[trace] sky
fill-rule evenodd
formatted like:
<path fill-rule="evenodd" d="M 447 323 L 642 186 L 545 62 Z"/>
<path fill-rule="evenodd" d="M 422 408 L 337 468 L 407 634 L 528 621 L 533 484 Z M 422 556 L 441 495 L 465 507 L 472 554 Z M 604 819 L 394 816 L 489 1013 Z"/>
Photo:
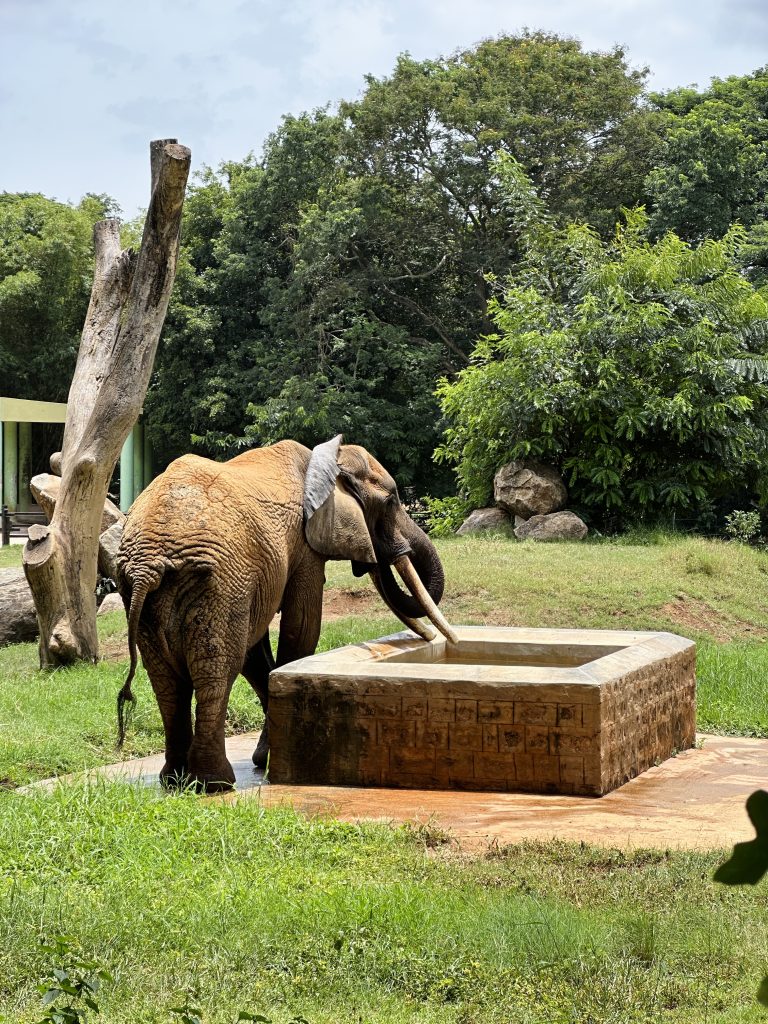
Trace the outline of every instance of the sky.
<path fill-rule="evenodd" d="M 174 137 L 192 149 L 193 171 L 260 152 L 265 139 L 286 113 L 296 114 L 361 95 L 365 74 L 388 75 L 401 51 L 420 59 L 453 53 L 486 38 L 528 27 L 578 37 L 590 51 L 625 46 L 631 66 L 651 68 L 650 86 L 658 90 L 695 83 L 705 87 L 712 77 L 747 73 L 768 63 L 768 0 L 538 0 L 537 4 L 515 0 L 0 0 L 0 191 L 36 191 L 63 201 L 77 202 L 85 192 L 106 193 L 117 199 L 127 219 L 149 203 L 149 140 Z"/>

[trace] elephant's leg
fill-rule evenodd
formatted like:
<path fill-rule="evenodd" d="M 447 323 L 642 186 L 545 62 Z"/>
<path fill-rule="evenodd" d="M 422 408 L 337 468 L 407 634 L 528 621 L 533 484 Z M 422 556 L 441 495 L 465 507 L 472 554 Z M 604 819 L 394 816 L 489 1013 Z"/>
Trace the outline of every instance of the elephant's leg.
<path fill-rule="evenodd" d="M 227 707 L 230 692 L 239 669 L 239 665 L 231 665 L 225 670 L 200 672 L 192 670 L 192 677 L 196 703 L 194 736 L 188 752 L 188 770 L 191 781 L 200 789 L 207 792 L 215 792 L 231 789 L 235 781 L 234 771 L 226 755 L 225 742 L 225 728 Z"/>
<path fill-rule="evenodd" d="M 253 763 L 258 768 L 266 768 L 269 745 L 268 738 L 268 677 L 275 664 L 270 645 L 268 630 L 264 637 L 248 651 L 242 671 L 243 675 L 257 694 L 264 712 L 265 720 L 257 746 L 252 756 Z"/>
<path fill-rule="evenodd" d="M 266 767 L 269 747 L 268 691 L 268 675 L 273 668 L 313 654 L 316 648 L 320 633 L 322 614 L 322 594 L 324 582 L 324 561 L 310 551 L 288 582 L 284 594 L 281 610 L 281 620 L 276 663 L 272 660 L 268 637 L 265 641 L 267 650 L 262 653 L 261 674 L 264 696 L 260 692 L 255 683 L 251 683 L 262 701 L 265 713 L 265 725 L 253 756 L 253 762 L 258 767 Z M 271 664 L 267 667 L 267 653 Z"/>
<path fill-rule="evenodd" d="M 320 634 L 322 615 L 322 596 L 324 581 L 324 560 L 314 553 L 311 549 L 307 549 L 306 555 L 287 583 L 281 608 L 281 620 L 276 661 L 277 667 L 314 653 Z"/>
<path fill-rule="evenodd" d="M 165 737 L 165 763 L 160 773 L 160 779 L 163 786 L 182 782 L 188 771 L 188 753 L 193 737 L 191 712 L 192 684 L 188 676 L 178 671 L 157 653 L 157 646 L 153 643 L 142 643 L 142 659 L 150 679 L 163 722 Z"/>
<path fill-rule="evenodd" d="M 195 694 L 195 729 L 188 757 L 188 768 L 191 779 L 202 790 L 213 792 L 231 788 L 236 778 L 225 751 L 225 726 L 228 701 L 233 682 L 244 664 L 249 621 L 247 603 L 240 594 L 228 594 L 224 601 L 218 589 L 213 588 L 198 594 L 196 611 L 188 616 L 184 638 L 187 665 Z"/>

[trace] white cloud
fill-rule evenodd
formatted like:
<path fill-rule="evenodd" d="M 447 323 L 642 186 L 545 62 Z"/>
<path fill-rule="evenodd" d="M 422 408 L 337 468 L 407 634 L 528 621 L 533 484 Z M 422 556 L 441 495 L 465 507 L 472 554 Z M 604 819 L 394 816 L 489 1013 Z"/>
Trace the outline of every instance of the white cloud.
<path fill-rule="evenodd" d="M 515 32 L 526 26 L 578 37 L 591 49 L 609 49 L 616 42 L 627 45 L 632 66 L 651 65 L 654 88 L 664 88 L 752 70 L 766 63 L 768 16 L 765 0 L 583 0 L 578 6 L 564 0 L 542 0 L 533 8 L 527 0 L 311 0 L 177 0 L 173 3 L 133 0 L 127 4 L 83 0 L 0 0 L 0 131 L 5 155 L 0 168 L 0 190 L 37 190 L 63 198 L 78 199 L 86 190 L 114 194 L 129 215 L 146 202 L 148 141 L 174 134 L 193 149 L 194 166 L 241 158 L 249 151 L 257 151 L 284 113 L 316 108 L 361 93 L 364 73 L 390 73 L 398 53 L 408 49 L 417 59 L 447 54 L 503 32 Z"/>

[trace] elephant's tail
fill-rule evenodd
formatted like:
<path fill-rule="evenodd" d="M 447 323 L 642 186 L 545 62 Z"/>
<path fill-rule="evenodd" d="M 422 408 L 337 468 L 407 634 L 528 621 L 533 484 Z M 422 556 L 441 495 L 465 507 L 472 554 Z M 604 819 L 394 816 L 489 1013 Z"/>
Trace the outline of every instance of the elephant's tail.
<path fill-rule="evenodd" d="M 128 676 L 117 697 L 118 735 L 118 750 L 124 745 L 128 717 L 124 708 L 126 702 L 136 703 L 131 686 L 138 665 L 137 638 L 139 622 L 146 597 L 159 586 L 163 574 L 162 570 L 145 574 L 132 581 L 130 605 L 128 616 L 128 641 L 130 664 Z"/>

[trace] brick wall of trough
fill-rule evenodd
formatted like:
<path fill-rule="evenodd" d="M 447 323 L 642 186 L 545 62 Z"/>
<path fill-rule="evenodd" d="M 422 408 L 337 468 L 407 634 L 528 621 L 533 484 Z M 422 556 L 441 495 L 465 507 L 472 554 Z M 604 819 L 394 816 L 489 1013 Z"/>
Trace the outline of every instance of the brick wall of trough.
<path fill-rule="evenodd" d="M 356 695 L 320 685 L 312 678 L 289 693 L 273 693 L 270 697 L 270 776 L 274 782 L 322 782 L 333 785 L 378 785 L 411 788 L 461 788 L 481 790 L 553 790 L 566 793 L 598 793 L 597 783 L 585 779 L 585 764 L 599 763 L 599 705 L 468 697 L 468 685 L 452 688 L 440 683 L 440 696 L 403 694 L 404 686 L 393 683 L 390 693 L 381 693 L 378 682 L 368 689 L 362 680 Z"/>
<path fill-rule="evenodd" d="M 692 746 L 695 738 L 694 648 L 597 686 L 509 685 L 381 679 L 293 678 L 270 688 L 270 779 L 282 783 L 547 792 L 600 795 L 681 749 Z"/>
<path fill-rule="evenodd" d="M 600 784 L 602 792 L 609 792 L 643 771 L 678 752 L 693 746 L 695 742 L 695 647 L 631 672 L 617 681 L 604 683 L 601 688 L 601 747 Z"/>

